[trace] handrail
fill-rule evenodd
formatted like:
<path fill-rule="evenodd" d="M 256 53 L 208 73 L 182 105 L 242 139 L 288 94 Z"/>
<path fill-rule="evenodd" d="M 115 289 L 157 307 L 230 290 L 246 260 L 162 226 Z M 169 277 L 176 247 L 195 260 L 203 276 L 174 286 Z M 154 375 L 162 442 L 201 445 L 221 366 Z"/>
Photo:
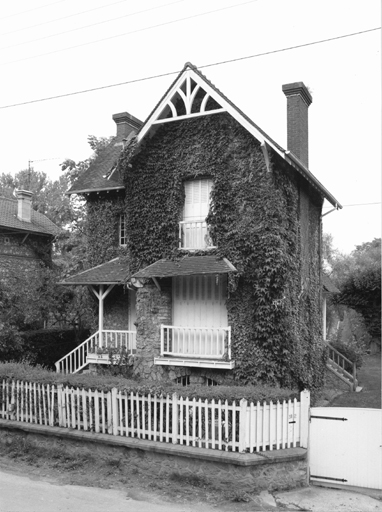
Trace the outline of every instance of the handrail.
<path fill-rule="evenodd" d="M 99 331 L 97 331 L 78 346 L 66 355 L 59 360 L 55 362 L 56 370 L 57 373 L 76 373 L 85 367 L 87 363 L 86 358 L 90 348 L 95 345 L 98 340 L 99 335 Z"/>
<path fill-rule="evenodd" d="M 135 338 L 134 340 L 135 331 L 109 330 L 103 330 L 101 337 L 99 331 L 98 331 L 92 335 L 70 352 L 55 363 L 57 373 L 76 373 L 83 369 L 87 364 L 87 357 L 90 352 L 95 350 L 97 346 L 101 348 L 104 347 L 122 348 L 122 346 L 130 349 L 130 353 L 133 353 L 135 346 Z"/>
<path fill-rule="evenodd" d="M 354 391 L 356 390 L 358 384 L 357 377 L 357 373 L 356 362 L 352 361 L 345 356 L 331 345 L 331 344 L 326 341 L 324 341 L 329 350 L 329 358 L 332 363 L 341 369 L 345 374 L 352 382 L 352 386 Z M 352 366 L 352 373 L 351 373 L 345 369 L 345 362 Z M 337 361 L 332 356 L 331 351 L 337 355 Z"/>

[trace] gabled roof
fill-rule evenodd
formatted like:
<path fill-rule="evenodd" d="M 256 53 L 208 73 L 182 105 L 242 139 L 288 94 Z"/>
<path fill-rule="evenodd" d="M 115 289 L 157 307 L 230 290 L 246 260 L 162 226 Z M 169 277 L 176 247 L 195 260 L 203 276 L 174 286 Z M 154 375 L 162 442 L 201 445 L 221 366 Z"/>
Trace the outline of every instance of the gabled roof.
<path fill-rule="evenodd" d="M 69 194 L 78 193 L 83 193 L 95 191 L 102 191 L 124 189 L 124 186 L 122 180 L 117 173 L 111 173 L 123 148 L 123 143 L 116 136 L 97 156 L 86 171 L 81 175 L 72 186 L 67 193 Z"/>
<path fill-rule="evenodd" d="M 31 222 L 20 221 L 17 216 L 18 206 L 17 200 L 9 199 L 11 198 L 0 197 L 0 228 L 5 228 L 26 233 L 32 233 L 56 236 L 62 231 L 48 218 L 44 215 L 32 209 L 31 212 Z"/>
<path fill-rule="evenodd" d="M 215 256 L 188 256 L 176 261 L 162 259 L 139 271 L 132 276 L 134 278 L 151 278 L 156 277 L 160 278 L 178 276 L 228 273 L 237 271 L 236 269 L 226 258 L 220 259 Z"/>
<path fill-rule="evenodd" d="M 143 139 L 155 125 L 173 121 L 206 115 L 210 115 L 222 112 L 227 112 L 233 117 L 259 141 L 266 152 L 267 146 L 271 148 L 289 164 L 295 169 L 336 208 L 343 208 L 340 204 L 309 170 L 289 151 L 285 150 L 271 138 L 218 89 L 193 65 L 187 62 L 181 72 L 145 121 L 138 133 L 138 142 Z M 193 104 L 197 91 L 203 89 L 206 94 L 201 105 L 197 111 L 193 111 Z M 183 99 L 185 113 L 178 113 L 173 100 Z M 220 108 L 206 109 L 209 98 L 215 99 Z"/>
<path fill-rule="evenodd" d="M 128 276 L 128 270 L 127 265 L 120 261 L 119 258 L 115 258 L 115 259 L 72 276 L 59 283 L 65 285 L 81 285 L 104 284 L 122 284 Z"/>

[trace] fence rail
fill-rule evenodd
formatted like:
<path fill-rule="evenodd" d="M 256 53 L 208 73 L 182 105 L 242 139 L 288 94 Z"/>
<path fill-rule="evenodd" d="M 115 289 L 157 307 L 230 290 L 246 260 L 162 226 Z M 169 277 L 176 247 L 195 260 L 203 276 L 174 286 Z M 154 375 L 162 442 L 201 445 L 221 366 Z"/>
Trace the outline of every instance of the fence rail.
<path fill-rule="evenodd" d="M 125 393 L 114 388 L 107 392 L 15 381 L 3 381 L 0 387 L 0 418 L 9 420 L 119 436 L 136 438 L 195 447 L 237 452 L 248 452 L 285 449 L 298 446 L 307 447 L 308 418 L 310 400 L 308 391 L 301 392 L 300 403 L 296 399 L 278 403 L 249 403 L 243 399 L 239 402 L 230 403 L 220 401 L 183 398 L 176 394 L 164 396 L 142 396 L 135 393 Z"/>

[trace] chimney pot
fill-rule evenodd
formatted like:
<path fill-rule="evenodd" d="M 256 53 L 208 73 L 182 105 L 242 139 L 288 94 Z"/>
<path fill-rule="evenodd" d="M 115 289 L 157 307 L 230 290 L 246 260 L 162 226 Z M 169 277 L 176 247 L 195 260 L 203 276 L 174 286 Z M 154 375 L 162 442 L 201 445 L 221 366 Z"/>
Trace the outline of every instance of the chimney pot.
<path fill-rule="evenodd" d="M 32 203 L 31 205 L 32 192 L 24 190 L 18 190 L 17 193 L 18 207 L 18 211 L 17 215 L 18 219 L 24 222 L 31 222 L 31 217 Z"/>
<path fill-rule="evenodd" d="M 303 82 L 293 82 L 295 83 L 286 84 L 281 87 L 287 99 L 287 148 L 308 168 L 309 164 L 308 131 L 308 109 L 313 100 L 311 95 L 308 89 Z"/>
<path fill-rule="evenodd" d="M 115 122 L 117 126 L 117 132 L 116 137 L 122 141 L 122 140 L 128 137 L 132 131 L 136 132 L 139 130 L 143 123 L 138 119 L 132 115 L 126 112 L 121 112 L 123 113 L 118 113 L 113 115 L 112 117 Z"/>

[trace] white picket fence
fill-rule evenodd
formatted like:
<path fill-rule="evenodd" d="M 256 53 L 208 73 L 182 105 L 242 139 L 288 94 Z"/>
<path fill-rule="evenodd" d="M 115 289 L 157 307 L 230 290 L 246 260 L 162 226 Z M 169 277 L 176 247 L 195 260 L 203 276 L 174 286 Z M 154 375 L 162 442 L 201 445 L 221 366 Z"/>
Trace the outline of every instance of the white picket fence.
<path fill-rule="evenodd" d="M 192 399 L 180 397 L 176 394 L 158 397 L 153 395 L 143 396 L 133 393 L 125 393 L 114 388 L 110 392 L 97 391 L 16 381 L 3 381 L 0 387 L 0 415 L 1 419 L 107 434 L 196 447 L 239 452 L 248 452 L 283 449 L 300 446 L 307 448 L 310 396 L 308 390 L 301 393 L 299 403 L 296 399 L 278 403 L 248 403 L 243 398 L 238 404 L 211 400 Z"/>

